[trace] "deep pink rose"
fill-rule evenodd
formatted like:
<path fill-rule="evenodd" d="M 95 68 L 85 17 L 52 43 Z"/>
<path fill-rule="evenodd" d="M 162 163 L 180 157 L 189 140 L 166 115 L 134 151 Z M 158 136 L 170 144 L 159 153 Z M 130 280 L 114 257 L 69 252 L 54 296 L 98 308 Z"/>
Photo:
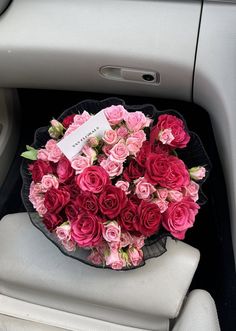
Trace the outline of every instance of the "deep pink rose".
<path fill-rule="evenodd" d="M 135 224 L 137 221 L 137 210 L 138 206 L 130 201 L 129 199 L 126 205 L 121 211 L 120 215 L 119 216 L 119 221 L 123 230 L 130 232 L 134 232 L 136 229 Z"/>
<path fill-rule="evenodd" d="M 131 160 L 128 166 L 129 167 L 126 167 L 123 173 L 123 177 L 126 181 L 130 182 L 143 176 L 145 171 L 143 167 L 138 164 L 135 160 Z"/>
<path fill-rule="evenodd" d="M 154 234 L 159 230 L 161 223 L 161 215 L 159 207 L 156 204 L 148 202 L 142 200 L 141 204 L 138 207 L 138 220 L 135 224 L 134 222 L 135 229 L 143 235 L 147 237 L 148 237 Z"/>
<path fill-rule="evenodd" d="M 111 220 L 112 220 L 120 214 L 121 210 L 125 207 L 127 200 L 125 192 L 119 188 L 116 187 L 112 185 L 107 185 L 102 192 L 99 197 L 99 203 L 100 211 L 105 215 Z"/>
<path fill-rule="evenodd" d="M 159 184 L 161 187 L 177 190 L 189 184 L 190 180 L 189 174 L 187 169 L 183 161 L 174 156 L 170 156 L 159 154 L 151 153 L 148 158 L 146 164 L 146 169 L 145 178 L 147 178 L 149 182 L 155 185 Z"/>
<path fill-rule="evenodd" d="M 75 116 L 75 114 L 71 114 L 73 115 L 70 115 L 64 118 L 63 123 L 62 121 L 62 125 L 65 126 L 63 127 L 67 129 L 69 126 L 70 125 L 72 124 Z"/>
<path fill-rule="evenodd" d="M 50 231 L 54 230 L 57 226 L 58 225 L 62 223 L 62 221 L 63 221 L 61 216 L 57 214 L 53 214 L 48 212 L 49 213 L 46 213 L 43 217 L 43 222 L 48 230 Z"/>
<path fill-rule="evenodd" d="M 74 176 L 74 170 L 73 170 L 69 161 L 66 157 L 63 156 L 59 161 L 57 165 L 56 171 L 60 182 L 64 182 L 68 180 L 73 176 Z"/>
<path fill-rule="evenodd" d="M 163 154 L 168 156 L 170 154 L 171 148 L 169 145 L 165 145 L 158 141 L 157 143 L 152 146 L 152 151 L 157 154 Z"/>
<path fill-rule="evenodd" d="M 148 141 L 144 141 L 142 146 L 138 154 L 137 153 L 137 157 L 136 160 L 139 165 L 143 167 L 145 167 L 145 165 L 146 161 L 149 156 L 149 155 L 151 152 L 151 147 L 149 142 Z"/>
<path fill-rule="evenodd" d="M 77 197 L 76 201 L 76 205 L 82 209 L 84 211 L 89 212 L 87 213 L 97 214 L 98 210 L 98 203 L 97 196 L 94 194 L 90 192 L 83 192 Z"/>
<path fill-rule="evenodd" d="M 79 212 L 77 205 L 74 203 L 68 203 L 70 204 L 66 205 L 65 209 L 65 213 L 68 220 L 72 221 L 77 219 Z"/>
<path fill-rule="evenodd" d="M 116 105 L 118 106 L 111 105 L 113 106 L 108 107 L 103 110 L 106 117 L 109 123 L 112 125 L 118 124 L 124 119 L 125 115 L 127 112 L 123 106 L 121 105 Z"/>
<path fill-rule="evenodd" d="M 184 239 L 185 235 L 187 229 L 193 226 L 195 219 L 196 214 L 198 213 L 199 205 L 194 202 L 190 197 L 185 197 L 179 202 L 175 202 L 169 203 L 169 207 L 163 215 L 162 225 L 175 237 L 179 239 Z"/>
<path fill-rule="evenodd" d="M 102 192 L 105 186 L 110 183 L 109 175 L 108 174 L 102 167 L 98 166 L 92 166 L 84 169 L 84 171 L 76 178 L 76 182 L 79 187 L 82 191 L 87 191 L 95 193 L 99 193 Z"/>
<path fill-rule="evenodd" d="M 33 180 L 36 183 L 41 181 L 43 176 L 45 175 L 52 174 L 53 172 L 51 165 L 47 162 L 42 160 L 38 160 L 36 161 L 30 165 L 29 170 L 31 171 Z"/>
<path fill-rule="evenodd" d="M 70 200 L 70 194 L 67 190 L 63 188 L 59 189 L 51 188 L 45 194 L 45 199 L 44 203 L 49 213 L 54 213 L 56 214 L 60 212 L 66 205 Z"/>
<path fill-rule="evenodd" d="M 160 137 L 166 129 L 170 129 L 171 131 L 171 136 L 175 137 L 173 138 L 175 139 L 169 139 L 169 145 L 174 148 L 182 148 L 186 147 L 190 139 L 190 137 L 185 128 L 185 126 L 182 120 L 177 117 L 173 115 L 165 114 L 159 116 L 157 125 L 156 126 L 156 139 L 160 139 Z"/>
<path fill-rule="evenodd" d="M 103 226 L 102 219 L 101 219 L 95 215 L 87 213 L 83 213 L 78 216 L 77 220 L 73 221 L 71 225 L 71 236 L 74 241 L 81 247 L 90 247 L 97 246 L 102 240 L 102 232 Z"/>

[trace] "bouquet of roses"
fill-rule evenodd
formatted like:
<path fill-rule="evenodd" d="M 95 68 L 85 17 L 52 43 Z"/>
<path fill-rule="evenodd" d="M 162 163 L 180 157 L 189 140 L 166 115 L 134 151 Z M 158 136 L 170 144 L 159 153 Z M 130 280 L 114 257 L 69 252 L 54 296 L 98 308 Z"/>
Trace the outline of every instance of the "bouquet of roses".
<path fill-rule="evenodd" d="M 54 236 L 56 242 L 69 254 L 78 250 L 87 252 L 86 258 L 94 265 L 119 269 L 132 268 L 143 264 L 144 256 L 143 249 L 149 238 L 154 239 L 161 235 L 170 235 L 178 239 L 184 239 L 187 229 L 193 226 L 198 209 L 199 182 L 206 176 L 206 168 L 197 165 L 189 169 L 178 155 L 178 150 L 185 149 L 191 139 L 183 121 L 179 116 L 168 113 L 161 114 L 156 118 L 137 110 L 128 111 L 123 105 L 112 105 L 101 110 L 110 128 L 97 135 L 96 128 L 83 138 L 80 151 L 72 157 L 67 157 L 67 151 L 61 147 L 62 142 L 78 132 L 83 133 L 85 123 L 90 123 L 94 115 L 85 110 L 80 113 L 73 113 L 66 116 L 61 121 L 52 120 L 48 131 L 49 135 L 44 144 L 38 148 L 27 146 L 28 151 L 21 155 L 31 160 L 27 164 L 30 180 L 28 199 L 37 213 L 41 224 L 49 237 Z M 74 147 L 79 143 L 75 142 Z"/>

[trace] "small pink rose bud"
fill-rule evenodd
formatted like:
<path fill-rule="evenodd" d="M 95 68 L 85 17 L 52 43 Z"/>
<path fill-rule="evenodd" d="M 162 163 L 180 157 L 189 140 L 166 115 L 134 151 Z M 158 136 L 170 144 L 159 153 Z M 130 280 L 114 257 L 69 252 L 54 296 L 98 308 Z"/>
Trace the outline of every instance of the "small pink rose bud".
<path fill-rule="evenodd" d="M 58 121 L 54 119 L 50 122 L 51 124 L 51 126 L 48 131 L 50 136 L 54 139 L 57 139 L 64 134 L 63 133 L 64 128 L 62 124 Z"/>
<path fill-rule="evenodd" d="M 200 166 L 196 167 L 194 167 L 190 169 L 189 168 L 189 172 L 191 179 L 196 180 L 200 180 L 204 178 L 206 174 L 206 169 L 204 167 Z"/>
<path fill-rule="evenodd" d="M 96 137 L 89 137 L 87 141 L 87 142 L 90 147 L 94 147 L 93 148 L 98 146 L 99 144 L 99 139 Z"/>

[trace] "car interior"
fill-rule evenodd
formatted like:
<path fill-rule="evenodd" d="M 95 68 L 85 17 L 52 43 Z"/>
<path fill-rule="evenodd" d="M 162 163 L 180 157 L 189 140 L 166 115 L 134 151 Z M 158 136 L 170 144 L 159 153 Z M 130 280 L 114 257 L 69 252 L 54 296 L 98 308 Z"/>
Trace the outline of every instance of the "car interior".
<path fill-rule="evenodd" d="M 0 330 L 17 331 L 105 330 L 208 331 L 232 331 L 236 329 L 236 282 L 235 265 L 236 243 L 236 126 L 236 0 L 198 0 L 194 1 L 154 0 L 0 0 L 0 249 Z M 207 201 L 200 211 L 193 228 L 189 230 L 184 242 L 167 238 L 167 252 L 159 257 L 148 260 L 144 267 L 126 272 L 92 268 L 64 255 L 32 225 L 21 199 L 22 180 L 20 170 L 22 159 L 20 155 L 25 149 L 26 144 L 33 141 L 34 133 L 37 128 L 48 125 L 52 118 L 56 118 L 66 109 L 86 99 L 103 100 L 112 96 L 121 98 L 128 105 L 153 104 L 159 111 L 176 110 L 185 118 L 189 129 L 199 135 L 211 162 L 211 173 L 202 188 Z"/>

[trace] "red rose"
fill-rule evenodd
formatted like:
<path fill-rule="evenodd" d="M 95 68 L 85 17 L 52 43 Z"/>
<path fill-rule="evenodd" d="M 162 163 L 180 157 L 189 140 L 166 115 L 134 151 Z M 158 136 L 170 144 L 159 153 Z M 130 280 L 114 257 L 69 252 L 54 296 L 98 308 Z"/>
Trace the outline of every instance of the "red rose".
<path fill-rule="evenodd" d="M 72 221 L 77 219 L 79 212 L 78 207 L 73 203 L 68 203 L 70 204 L 66 205 L 65 209 L 65 213 L 68 220 Z"/>
<path fill-rule="evenodd" d="M 123 230 L 131 232 L 134 232 L 136 229 L 134 224 L 137 222 L 137 210 L 138 206 L 134 204 L 129 200 L 126 205 L 121 211 L 120 215 L 119 216 L 119 221 L 121 226 Z"/>
<path fill-rule="evenodd" d="M 48 230 L 51 231 L 55 229 L 56 227 L 57 226 L 63 222 L 61 221 L 63 221 L 61 216 L 56 214 L 47 213 L 42 217 L 44 217 L 43 222 Z"/>
<path fill-rule="evenodd" d="M 70 115 L 64 118 L 64 119 L 62 123 L 63 127 L 66 129 L 72 124 L 75 116 L 75 114 L 71 114 L 73 115 Z"/>
<path fill-rule="evenodd" d="M 74 170 L 71 166 L 71 163 L 69 161 L 66 157 L 62 157 L 59 161 L 57 165 L 56 171 L 60 182 L 64 182 L 71 178 L 74 174 Z"/>
<path fill-rule="evenodd" d="M 151 184 L 157 185 L 158 184 L 163 187 L 176 190 L 180 189 L 184 186 L 188 185 L 190 181 L 189 173 L 183 161 L 174 156 L 167 156 L 167 155 L 151 153 L 148 158 L 146 164 L 146 171 L 145 176 Z"/>
<path fill-rule="evenodd" d="M 127 200 L 125 192 L 119 188 L 116 187 L 112 185 L 107 185 L 104 189 L 104 190 L 99 197 L 99 205 L 101 212 L 105 215 L 111 220 L 118 216 L 123 208 L 125 207 Z"/>
<path fill-rule="evenodd" d="M 92 166 L 85 168 L 81 174 L 76 178 L 76 182 L 79 187 L 82 191 L 87 191 L 95 193 L 99 193 L 102 192 L 105 186 L 110 183 L 110 181 L 108 173 L 100 166 Z"/>
<path fill-rule="evenodd" d="M 51 188 L 46 192 L 45 197 L 44 204 L 47 209 L 50 213 L 56 213 L 56 214 L 60 212 L 70 200 L 70 193 L 65 189 L 59 189 Z"/>
<path fill-rule="evenodd" d="M 173 139 L 169 144 L 171 147 L 176 148 L 182 148 L 186 147 L 190 139 L 190 137 L 185 128 L 184 122 L 176 116 L 167 114 L 164 114 L 159 116 L 157 125 L 152 130 L 156 131 L 155 132 L 156 137 L 157 139 L 160 133 L 161 132 L 166 129 L 171 129 L 171 134 L 173 135 Z"/>
<path fill-rule="evenodd" d="M 33 180 L 35 183 L 40 182 L 43 176 L 49 174 L 53 173 L 53 171 L 51 165 L 47 162 L 42 160 L 38 160 L 36 161 L 30 165 L 29 170 L 31 171 Z"/>
<path fill-rule="evenodd" d="M 144 174 L 144 168 L 139 165 L 135 160 L 131 160 L 128 166 L 124 171 L 123 174 L 123 178 L 127 181 L 129 182 L 134 180 L 138 178 L 143 176 Z"/>
<path fill-rule="evenodd" d="M 163 213 L 163 217 L 162 224 L 173 236 L 179 239 L 184 239 L 187 229 L 193 226 L 195 219 L 196 214 L 198 213 L 199 205 L 193 201 L 190 197 L 185 197 L 179 202 L 175 202 L 169 203 L 168 209 Z"/>
<path fill-rule="evenodd" d="M 149 154 L 151 153 L 151 146 L 149 142 L 148 141 L 144 141 L 142 146 L 136 158 L 137 163 L 142 167 L 145 167 L 145 164 Z"/>
<path fill-rule="evenodd" d="M 73 221 L 71 225 L 71 236 L 74 241 L 78 243 L 79 246 L 84 247 L 90 247 L 97 246 L 102 240 L 102 232 L 103 226 L 102 219 L 92 214 L 84 213 L 80 215 L 79 215 L 77 219 L 78 220 Z"/>
<path fill-rule="evenodd" d="M 90 192 L 84 192 L 78 196 L 76 200 L 77 205 L 82 209 L 88 212 L 88 213 L 97 214 L 98 210 L 98 203 L 96 195 Z"/>
<path fill-rule="evenodd" d="M 138 220 L 134 225 L 136 230 L 146 237 L 148 237 L 154 234 L 159 230 L 161 223 L 161 215 L 159 207 L 156 204 L 147 202 L 143 200 L 142 201 L 141 203 L 138 207 Z"/>

